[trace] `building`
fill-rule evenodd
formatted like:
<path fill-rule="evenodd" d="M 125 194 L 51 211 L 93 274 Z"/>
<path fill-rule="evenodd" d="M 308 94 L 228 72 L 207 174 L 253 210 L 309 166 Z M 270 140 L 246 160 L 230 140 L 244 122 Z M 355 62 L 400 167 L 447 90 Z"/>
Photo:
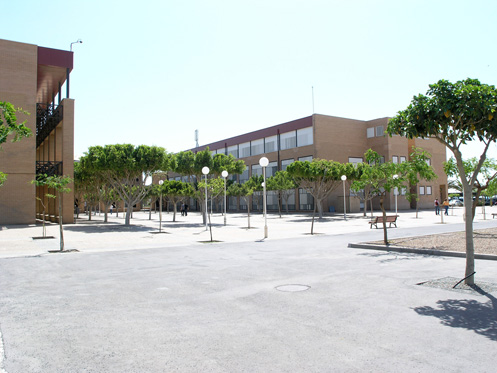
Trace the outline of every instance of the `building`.
<path fill-rule="evenodd" d="M 0 101 L 7 101 L 31 114 L 18 116 L 19 121 L 27 120 L 27 125 L 32 131 L 32 136 L 15 143 L 5 142 L 0 153 L 0 170 L 8 175 L 5 184 L 0 189 L 0 224 L 33 224 L 40 215 L 43 209 L 38 197 L 44 202 L 50 220 L 56 220 L 58 216 L 58 201 L 44 197 L 48 190 L 36 187 L 30 183 L 38 174 L 59 175 L 67 175 L 73 178 L 74 144 L 74 100 L 69 97 L 69 79 L 73 66 L 73 52 L 53 49 L 0 39 Z M 63 196 L 63 222 L 71 224 L 74 220 L 73 210 L 74 202 L 73 191 Z M 73 184 L 68 186 L 73 190 Z"/>
<path fill-rule="evenodd" d="M 400 162 L 408 160 L 412 147 L 420 147 L 431 154 L 430 162 L 438 176 L 437 180 L 429 182 L 421 181 L 417 187 L 419 197 L 418 208 L 431 208 L 435 198 L 444 199 L 447 195 L 447 178 L 443 170 L 443 163 L 446 159 L 446 147 L 433 139 L 408 139 L 398 136 L 389 137 L 385 132 L 389 118 L 383 118 L 365 121 L 315 114 L 314 115 L 230 138 L 192 149 L 193 152 L 200 151 L 208 147 L 214 153 L 232 154 L 236 158 L 244 160 L 247 166 L 244 173 L 233 178 L 242 183 L 249 179 L 251 175 L 259 175 L 263 172 L 258 160 L 264 155 L 270 160 L 265 175 L 272 176 L 277 170 L 285 170 L 288 164 L 298 160 L 303 161 L 317 158 L 345 162 L 358 163 L 364 161 L 364 153 L 370 148 L 378 153 L 385 161 Z M 314 209 L 314 200 L 305 190 L 299 189 L 294 191 L 288 202 L 290 211 L 309 211 Z M 343 188 L 337 188 L 323 205 L 324 211 L 343 212 Z M 358 199 L 350 195 L 349 187 L 346 189 L 346 201 L 347 211 L 358 212 L 362 205 Z M 230 210 L 242 210 L 246 209 L 241 200 L 231 197 L 228 206 Z M 268 192 L 268 209 L 277 210 L 278 200 L 276 193 Z M 406 199 L 398 195 L 398 209 L 408 209 L 412 207 Z M 385 205 L 386 209 L 395 209 L 395 198 L 392 194 L 386 198 Z M 379 201 L 375 201 L 374 207 L 379 209 Z M 257 202 L 251 208 L 258 209 Z"/>

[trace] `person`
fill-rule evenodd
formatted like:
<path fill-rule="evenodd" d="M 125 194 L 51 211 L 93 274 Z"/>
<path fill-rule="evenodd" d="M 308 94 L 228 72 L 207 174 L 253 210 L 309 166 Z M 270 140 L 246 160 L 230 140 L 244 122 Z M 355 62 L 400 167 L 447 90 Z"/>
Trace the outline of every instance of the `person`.
<path fill-rule="evenodd" d="M 435 209 L 436 216 L 437 215 L 441 214 L 440 213 L 440 205 L 438 199 L 435 199 L 434 203 Z"/>
<path fill-rule="evenodd" d="M 189 208 L 188 204 L 185 204 L 184 207 L 184 216 L 187 216 L 188 208 Z"/>
<path fill-rule="evenodd" d="M 185 205 L 186 204 L 182 203 L 180 208 L 181 216 L 184 216 L 185 214 Z"/>
<path fill-rule="evenodd" d="M 444 213 L 445 215 L 449 215 L 448 212 L 450 204 L 449 203 L 448 199 L 446 198 L 443 203 L 444 204 L 442 204 L 445 210 Z"/>

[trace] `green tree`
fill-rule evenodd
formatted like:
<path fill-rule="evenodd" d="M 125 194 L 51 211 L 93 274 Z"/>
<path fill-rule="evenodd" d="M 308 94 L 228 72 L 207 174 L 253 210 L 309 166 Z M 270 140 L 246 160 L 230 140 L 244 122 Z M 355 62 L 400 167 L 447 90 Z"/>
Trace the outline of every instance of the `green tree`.
<path fill-rule="evenodd" d="M 297 186 L 293 178 L 289 175 L 287 171 L 277 171 L 274 176 L 267 178 L 267 190 L 277 191 L 279 196 L 278 201 L 279 214 L 281 218 L 282 203 L 284 202 L 286 207 L 286 213 L 289 213 L 288 205 L 288 201 L 291 195 L 295 193 Z"/>
<path fill-rule="evenodd" d="M 236 183 L 232 183 L 227 190 L 227 194 L 230 196 L 238 197 L 244 200 L 247 206 L 247 212 L 248 224 L 247 228 L 249 229 L 251 228 L 250 223 L 250 197 L 254 191 L 249 183 L 246 182 L 242 184 Z"/>
<path fill-rule="evenodd" d="M 167 170 L 168 166 L 168 158 L 165 150 L 161 147 L 141 145 L 136 147 L 130 144 L 119 144 L 115 145 L 98 146 L 90 147 L 85 155 L 90 170 L 99 172 L 108 184 L 116 191 L 127 206 L 125 221 L 125 225 L 130 225 L 130 222 L 133 206 L 139 203 L 146 197 L 148 192 L 147 181 L 151 177 L 154 172 Z"/>
<path fill-rule="evenodd" d="M 10 102 L 0 101 L 0 151 L 2 147 L 1 145 L 6 142 L 9 136 L 13 134 L 12 142 L 17 142 L 23 138 L 31 136 L 31 129 L 26 126 L 26 120 L 18 124 L 17 113 L 29 115 L 29 113 L 19 108 L 15 108 Z M 0 172 L 0 187 L 3 185 L 7 178 L 5 173 Z"/>
<path fill-rule="evenodd" d="M 451 150 L 455 158 L 461 182 L 463 187 L 465 216 L 472 217 L 472 190 L 481 168 L 485 161 L 488 147 L 497 140 L 497 117 L 495 113 L 497 106 L 497 91 L 494 86 L 483 84 L 474 78 L 452 83 L 446 80 L 441 80 L 434 84 L 430 85 L 426 95 L 421 94 L 414 97 L 410 104 L 405 110 L 399 111 L 397 115 L 389 121 L 387 132 L 391 135 L 396 134 L 409 138 L 434 138 Z M 474 259 L 473 224 L 472 219 L 466 217 L 465 224 L 466 248 L 466 259 L 465 280 L 466 284 L 474 284 L 475 264 Z M 463 164 L 462 145 L 478 140 L 482 142 L 482 151 L 473 173 L 467 174 Z"/>
<path fill-rule="evenodd" d="M 70 177 L 64 176 L 57 176 L 37 175 L 36 179 L 31 182 L 37 186 L 45 187 L 45 186 L 55 191 L 55 194 L 50 192 L 50 198 L 58 198 L 59 227 L 60 233 L 60 251 L 64 251 L 63 223 L 62 220 L 62 193 L 68 193 L 71 189 L 66 186 L 73 181 Z"/>
<path fill-rule="evenodd" d="M 173 222 L 176 222 L 177 204 L 184 201 L 189 197 L 194 196 L 194 190 L 192 186 L 188 183 L 180 181 L 172 180 L 167 180 L 161 185 L 159 185 L 160 190 L 161 190 L 163 195 L 168 197 L 168 198 L 173 204 Z"/>

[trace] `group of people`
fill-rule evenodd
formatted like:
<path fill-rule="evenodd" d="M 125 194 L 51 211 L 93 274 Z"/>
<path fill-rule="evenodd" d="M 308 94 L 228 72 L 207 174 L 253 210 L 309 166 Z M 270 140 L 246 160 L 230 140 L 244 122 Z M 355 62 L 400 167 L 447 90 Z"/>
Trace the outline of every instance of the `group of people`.
<path fill-rule="evenodd" d="M 186 204 L 182 203 L 180 208 L 181 216 L 187 216 L 189 206 Z"/>
<path fill-rule="evenodd" d="M 444 208 L 444 213 L 445 215 L 449 215 L 448 212 L 450 204 L 449 203 L 448 199 L 446 198 L 442 204 L 442 205 Z M 435 199 L 434 203 L 436 216 L 440 214 L 440 204 L 438 199 Z"/>

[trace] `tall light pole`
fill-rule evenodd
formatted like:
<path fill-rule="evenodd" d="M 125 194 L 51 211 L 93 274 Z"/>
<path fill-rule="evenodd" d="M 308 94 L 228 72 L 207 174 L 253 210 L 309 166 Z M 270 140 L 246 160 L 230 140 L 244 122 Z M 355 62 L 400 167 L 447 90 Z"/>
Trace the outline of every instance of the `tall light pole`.
<path fill-rule="evenodd" d="M 226 215 L 227 211 L 226 200 L 226 179 L 228 175 L 228 172 L 225 170 L 223 170 L 221 174 L 224 179 L 224 226 L 226 226 L 226 219 L 227 221 Z"/>
<path fill-rule="evenodd" d="M 344 202 L 344 220 L 347 220 L 346 215 L 346 204 L 345 187 L 345 181 L 347 180 L 347 176 L 342 174 L 341 179 L 343 182 L 343 186 Z"/>
<path fill-rule="evenodd" d="M 207 203 L 208 198 L 207 193 L 207 175 L 208 175 L 210 171 L 209 167 L 206 166 L 202 168 L 202 172 L 205 176 L 205 221 L 206 231 L 208 230 L 207 219 L 208 201 Z"/>
<path fill-rule="evenodd" d="M 267 216 L 267 211 L 266 190 L 266 167 L 268 166 L 269 162 L 268 158 L 264 157 L 261 157 L 259 161 L 260 166 L 263 168 L 263 178 L 264 182 L 263 183 L 263 209 L 265 221 L 264 232 L 264 238 L 268 238 Z"/>
<path fill-rule="evenodd" d="M 161 233 L 162 217 L 162 186 L 164 182 L 165 181 L 161 180 L 159 181 L 160 189 L 160 212 L 159 210 L 160 222 L 159 233 Z"/>
<path fill-rule="evenodd" d="M 395 203 L 395 214 L 397 217 L 397 199 L 398 193 L 398 189 L 397 185 L 394 189 Z M 399 177 L 398 174 L 394 174 L 393 177 L 394 180 L 396 181 L 398 178 Z"/>

